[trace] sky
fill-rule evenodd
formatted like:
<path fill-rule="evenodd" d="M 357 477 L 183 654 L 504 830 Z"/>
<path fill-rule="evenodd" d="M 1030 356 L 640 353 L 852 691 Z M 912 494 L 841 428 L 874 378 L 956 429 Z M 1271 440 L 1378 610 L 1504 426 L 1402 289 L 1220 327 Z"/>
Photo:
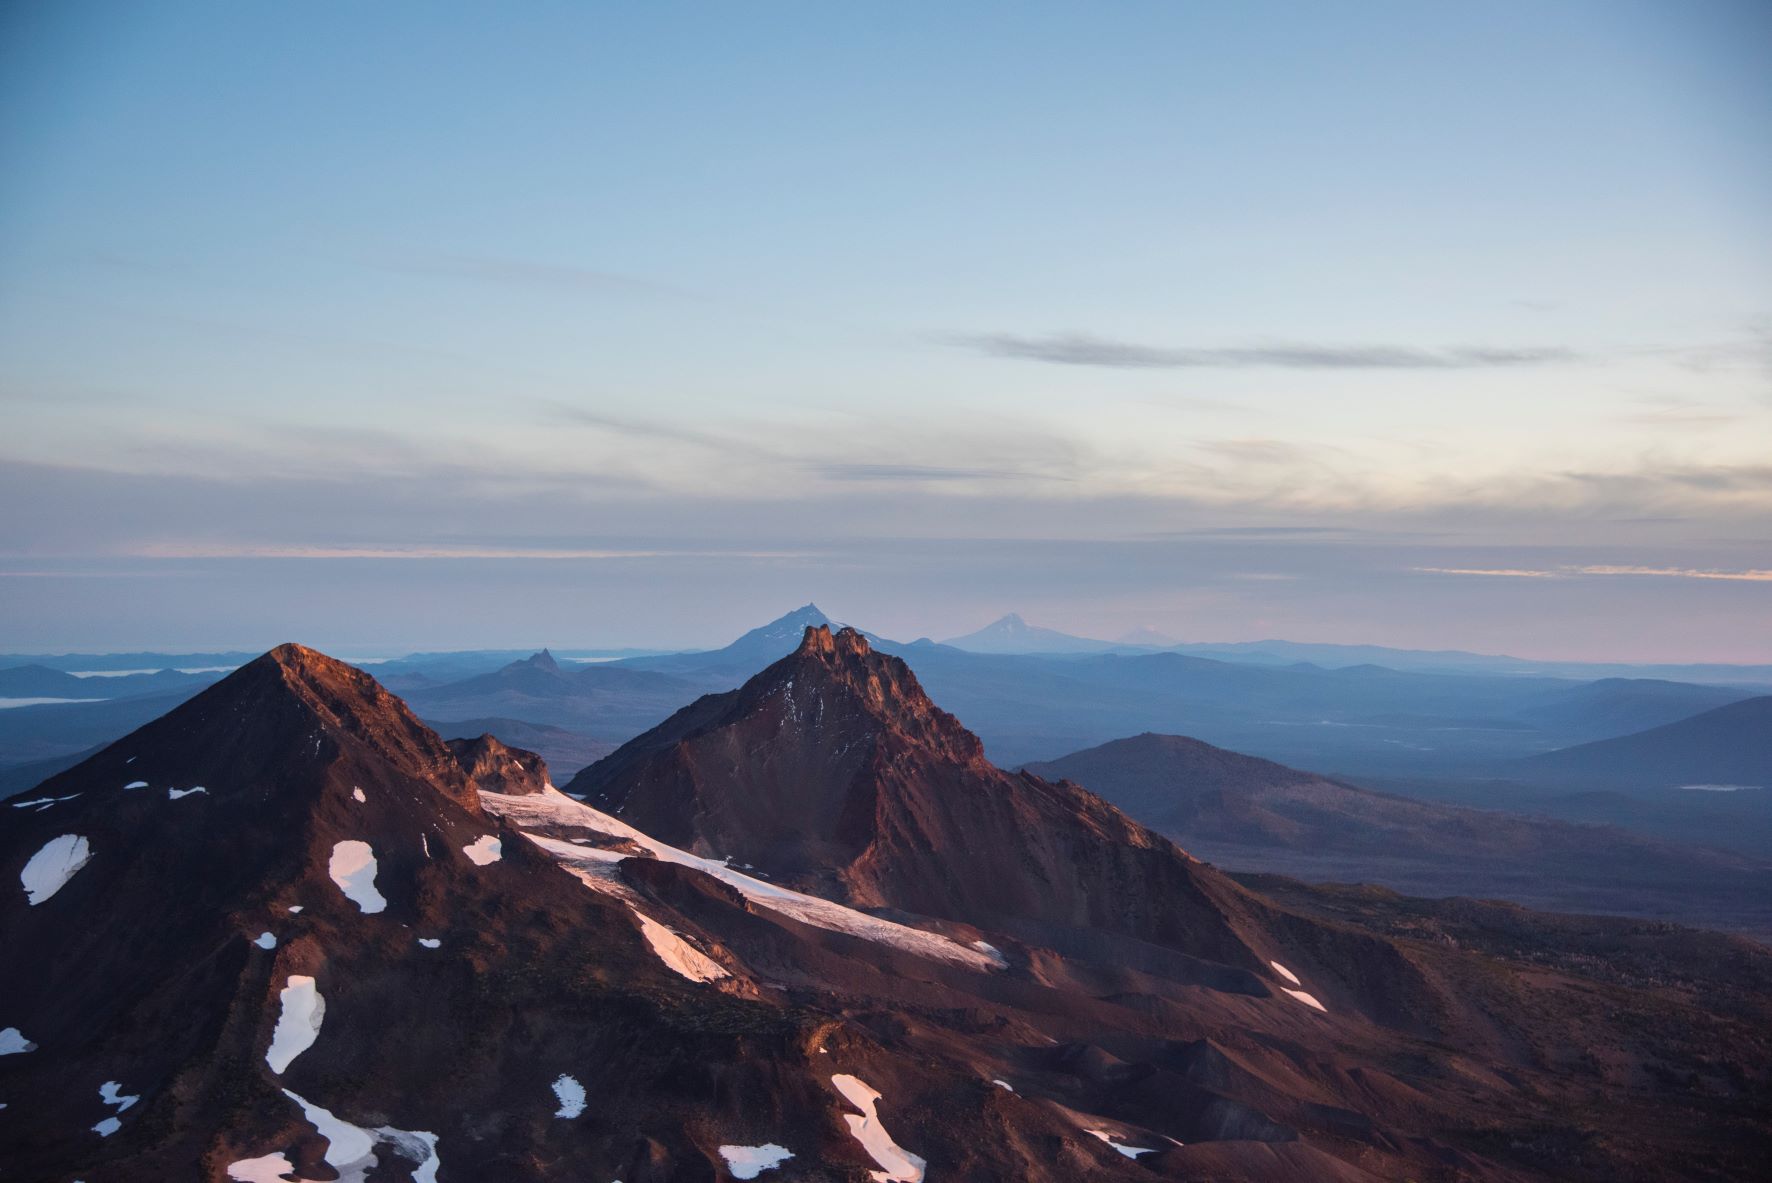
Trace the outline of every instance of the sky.
<path fill-rule="evenodd" d="M 1464 649 L 1573 660 L 1772 662 L 1772 5 L 1741 2 L 856 4 L 26 3 L 0 12 L 0 651 L 264 647 L 290 639 L 350 653 L 428 648 L 717 644 L 806 600 L 888 636 L 952 636 L 1014 610 L 1036 624 L 1108 638 L 1145 625 L 1184 640 L 1296 639 Z"/>

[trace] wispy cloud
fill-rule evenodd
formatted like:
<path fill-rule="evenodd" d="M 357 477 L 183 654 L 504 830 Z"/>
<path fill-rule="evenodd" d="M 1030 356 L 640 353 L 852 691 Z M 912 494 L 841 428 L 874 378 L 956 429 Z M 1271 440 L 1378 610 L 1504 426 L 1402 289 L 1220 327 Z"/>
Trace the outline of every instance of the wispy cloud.
<path fill-rule="evenodd" d="M 1342 370 L 1381 369 L 1478 369 L 1577 361 L 1581 355 L 1562 347 L 1453 347 L 1430 349 L 1396 345 L 1331 345 L 1290 342 L 1267 342 L 1237 347 L 1169 347 L 1127 342 L 1077 332 L 1028 336 L 994 333 L 947 336 L 947 343 L 985 355 L 1066 365 L 1119 368 L 1270 368 Z"/>
<path fill-rule="evenodd" d="M 686 444 L 726 453 L 743 453 L 772 459 L 780 454 L 777 450 L 729 432 L 722 432 L 675 422 L 612 415 L 558 400 L 538 400 L 551 417 L 604 432 L 671 443 Z"/>
<path fill-rule="evenodd" d="M 1772 582 L 1772 569 L 1723 570 L 1619 565 L 1582 565 L 1542 569 L 1417 567 L 1412 569 L 1419 573 L 1459 576 L 1535 579 L 1557 579 L 1622 576 L 1753 582 Z"/>

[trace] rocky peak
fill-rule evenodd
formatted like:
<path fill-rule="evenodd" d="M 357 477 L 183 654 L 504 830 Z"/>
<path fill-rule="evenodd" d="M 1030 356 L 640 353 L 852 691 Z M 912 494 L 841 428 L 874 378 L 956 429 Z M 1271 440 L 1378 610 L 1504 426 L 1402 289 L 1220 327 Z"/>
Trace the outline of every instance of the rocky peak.
<path fill-rule="evenodd" d="M 546 647 L 518 664 L 540 671 L 550 673 L 557 673 L 561 672 L 557 661 Z"/>
<path fill-rule="evenodd" d="M 958 720 L 933 704 L 911 670 L 901 659 L 875 651 L 861 632 L 846 626 L 833 631 L 827 624 L 806 627 L 798 650 L 763 674 L 746 691 L 760 698 L 787 688 L 793 695 L 826 694 L 852 698 L 875 723 L 948 759 L 968 763 L 983 759 L 982 745 Z"/>
<path fill-rule="evenodd" d="M 508 746 L 490 733 L 471 739 L 452 739 L 445 741 L 461 769 L 477 790 L 507 795 L 541 794 L 551 782 L 545 761 L 536 753 Z"/>
<path fill-rule="evenodd" d="M 112 758 L 126 747 L 142 752 L 141 771 L 151 771 L 164 760 L 163 774 L 201 782 L 206 768 L 261 769 L 267 782 L 282 780 L 281 772 L 313 763 L 385 763 L 434 786 L 440 793 L 471 809 L 478 809 L 475 791 L 441 740 L 399 699 L 362 670 L 298 644 L 285 643 L 258 657 L 95 759 Z"/>

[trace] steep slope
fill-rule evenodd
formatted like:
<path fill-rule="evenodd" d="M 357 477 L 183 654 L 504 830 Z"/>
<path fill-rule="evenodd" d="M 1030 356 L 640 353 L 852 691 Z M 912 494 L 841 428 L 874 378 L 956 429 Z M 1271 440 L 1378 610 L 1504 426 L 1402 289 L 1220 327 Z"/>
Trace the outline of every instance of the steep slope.
<path fill-rule="evenodd" d="M 998 1161 L 1036 1180 L 1125 1174 L 1055 1112 L 1032 1111 L 1015 1133 L 989 1127 L 994 1097 L 965 1063 L 910 1059 L 838 1016 L 803 1012 L 779 997 L 764 1000 L 740 962 L 636 878 L 614 893 L 594 890 L 481 809 L 481 790 L 518 789 L 545 798 L 545 769 L 531 756 L 485 739 L 447 746 L 364 673 L 287 645 L 45 785 L 51 803 L 20 814 L 0 840 L 0 918 L 10 955 L 0 966 L 0 1172 L 11 1178 L 117 1181 L 149 1178 L 363 1180 L 714 1179 L 732 1149 L 782 1142 L 843 1178 L 860 1177 L 871 1153 L 844 1128 L 850 1103 L 832 1076 L 851 1074 L 889 1092 L 883 1122 L 937 1162 Z M 785 917 L 760 940 L 800 963 L 798 926 Z M 702 904 L 708 923 L 758 924 L 717 897 Z M 1015 1136 L 1044 1139 L 1058 1174 L 1016 1151 Z M 693 894 L 710 876 L 688 873 L 666 886 Z"/>
<path fill-rule="evenodd" d="M 903 660 L 876 652 L 854 629 L 808 628 L 800 648 L 733 692 L 704 698 L 572 779 L 567 791 L 673 845 L 759 867 L 775 879 L 861 906 L 884 907 L 990 925 L 1080 956 L 1137 956 L 1125 943 L 1163 946 L 1247 972 L 1266 965 L 1263 907 L 1258 901 L 1105 802 L 1075 786 L 1002 772 L 986 760 L 977 738 L 930 701 Z M 1342 971 L 1351 982 L 1365 974 L 1353 961 L 1385 951 L 1345 949 Z M 1410 990 L 1406 966 L 1392 965 L 1398 976 L 1387 989 Z M 1371 995 L 1362 1003 L 1381 1007 L 1395 1000 Z"/>
<path fill-rule="evenodd" d="M 1565 748 L 1515 762 L 1512 773 L 1530 781 L 1587 788 L 1656 789 L 1706 785 L 1772 788 L 1772 699 L 1772 695 L 1745 699 L 1683 720 L 1630 735 Z"/>
<path fill-rule="evenodd" d="M 1301 914 L 1324 903 L 1306 891 L 1297 910 L 1277 907 L 1197 867 L 1174 882 L 1199 914 L 1232 916 L 1269 961 L 1249 969 L 1121 937 L 1075 958 L 966 917 L 853 906 L 681 848 L 550 788 L 539 759 L 486 738 L 446 744 L 365 674 L 289 645 L 44 785 L 49 801 L 16 813 L 0 839 L 0 1176 L 121 1183 L 144 1179 L 540 1182 L 724 1180 L 1074 1183 L 1149 1178 L 1510 1180 L 1744 1177 L 1765 1145 L 1771 955 L 1706 934 L 1635 933 L 1598 980 L 1558 967 L 1510 963 Z M 1098 851 L 1100 836 L 1136 828 L 1057 787 L 1033 820 L 1064 828 L 1083 866 L 1118 866 L 1128 877 L 1091 888 L 1130 897 L 1152 882 L 1144 858 L 1189 863 L 1157 838 L 1120 863 Z M 935 711 L 897 719 L 877 750 L 897 749 L 905 772 L 969 763 L 975 743 Z M 1053 873 L 1034 840 L 980 830 L 946 861 L 963 885 L 977 860 L 1021 882 Z M 915 701 L 914 682 L 866 660 L 847 705 L 826 684 L 827 721 Z M 1024 797 L 1029 781 L 943 780 L 934 789 Z M 1662 963 L 1732 975 L 1729 990 L 1691 972 L 1668 987 Z M 1035 861 L 1024 867 L 987 849 L 1006 840 Z"/>

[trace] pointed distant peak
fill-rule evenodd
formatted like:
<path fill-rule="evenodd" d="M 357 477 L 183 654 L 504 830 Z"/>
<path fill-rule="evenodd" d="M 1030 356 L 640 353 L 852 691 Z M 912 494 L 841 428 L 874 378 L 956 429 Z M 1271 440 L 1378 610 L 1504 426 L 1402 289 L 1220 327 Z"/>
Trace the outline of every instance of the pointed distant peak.
<path fill-rule="evenodd" d="M 548 672 L 559 672 L 560 668 L 557 661 L 546 647 L 521 662 L 521 664 L 540 670 Z"/>
<path fill-rule="evenodd" d="M 786 627 L 807 627 L 823 625 L 827 626 L 834 623 L 815 603 L 809 603 L 786 614 L 765 627 L 771 629 Z"/>
<path fill-rule="evenodd" d="M 1018 613 L 1009 612 L 994 622 L 994 627 L 1005 628 L 1025 629 L 1027 626 L 1025 621 Z"/>

